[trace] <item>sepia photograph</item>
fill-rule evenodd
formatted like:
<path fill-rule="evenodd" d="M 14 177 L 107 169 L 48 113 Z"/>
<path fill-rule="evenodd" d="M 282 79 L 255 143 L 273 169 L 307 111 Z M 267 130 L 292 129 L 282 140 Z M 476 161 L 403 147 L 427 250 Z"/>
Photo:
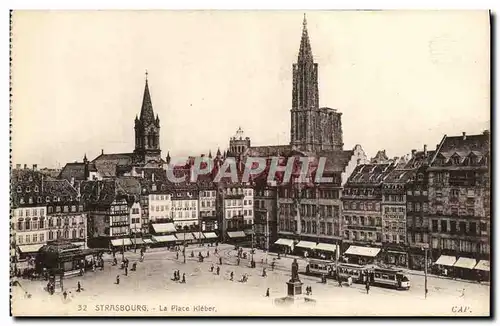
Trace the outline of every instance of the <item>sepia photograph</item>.
<path fill-rule="evenodd" d="M 491 118 L 491 13 L 487 10 L 288 10 L 273 11 L 171 10 L 15 10 L 10 12 L 10 116 L 11 120 L 10 195 L 10 310 L 13 317 L 47 316 L 206 317 L 366 317 L 491 317 Z"/>

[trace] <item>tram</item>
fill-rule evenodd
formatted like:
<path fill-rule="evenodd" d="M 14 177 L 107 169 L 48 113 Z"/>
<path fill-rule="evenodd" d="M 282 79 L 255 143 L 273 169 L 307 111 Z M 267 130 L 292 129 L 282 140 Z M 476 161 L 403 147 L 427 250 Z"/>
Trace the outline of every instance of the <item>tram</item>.
<path fill-rule="evenodd" d="M 334 275 L 335 267 L 335 263 L 331 261 L 318 259 L 310 259 L 308 260 L 308 264 L 306 267 L 306 274 L 309 275 L 327 275 L 331 277 Z"/>
<path fill-rule="evenodd" d="M 352 280 L 352 281 L 356 283 L 361 283 L 365 282 L 365 281 L 364 277 L 369 269 L 369 267 L 362 265 L 346 263 L 340 263 L 339 262 L 337 270 L 339 275 L 340 280 L 347 280 L 350 276 Z"/>
<path fill-rule="evenodd" d="M 385 268 L 375 268 L 371 271 L 370 276 L 372 284 L 377 285 L 389 286 L 394 288 L 399 289 L 409 290 L 410 286 L 410 281 L 407 275 L 401 270 Z"/>

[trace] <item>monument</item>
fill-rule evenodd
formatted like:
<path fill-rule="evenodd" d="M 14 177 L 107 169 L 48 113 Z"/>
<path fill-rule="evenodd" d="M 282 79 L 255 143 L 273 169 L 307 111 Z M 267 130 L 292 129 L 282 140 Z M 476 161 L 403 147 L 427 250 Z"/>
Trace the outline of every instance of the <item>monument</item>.
<path fill-rule="evenodd" d="M 298 295 L 302 295 L 302 287 L 303 283 L 300 280 L 298 272 L 298 266 L 297 259 L 293 259 L 295 260 L 292 262 L 291 271 L 292 272 L 291 279 L 287 282 L 287 295 L 293 297 L 297 296 Z"/>

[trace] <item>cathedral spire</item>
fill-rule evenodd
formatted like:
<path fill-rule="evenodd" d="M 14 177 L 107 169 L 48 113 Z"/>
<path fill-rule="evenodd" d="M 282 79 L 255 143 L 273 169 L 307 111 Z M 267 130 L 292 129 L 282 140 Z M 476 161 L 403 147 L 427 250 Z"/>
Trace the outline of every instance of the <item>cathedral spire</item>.
<path fill-rule="evenodd" d="M 301 40 L 298 57 L 298 63 L 307 62 L 313 63 L 313 59 L 311 47 L 307 28 L 307 22 L 306 15 L 304 12 L 303 24 L 302 35 Z"/>
<path fill-rule="evenodd" d="M 148 80 L 147 78 L 148 74 L 146 70 L 146 75 L 145 86 L 142 105 L 141 109 L 140 118 L 141 122 L 151 123 L 155 121 L 155 118 L 152 103 L 150 93 L 149 91 Z"/>

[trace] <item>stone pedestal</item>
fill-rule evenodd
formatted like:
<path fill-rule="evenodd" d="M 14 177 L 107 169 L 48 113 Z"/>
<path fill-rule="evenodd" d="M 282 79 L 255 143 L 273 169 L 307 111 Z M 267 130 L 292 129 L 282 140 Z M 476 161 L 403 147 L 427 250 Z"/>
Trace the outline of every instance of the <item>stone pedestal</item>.
<path fill-rule="evenodd" d="M 303 283 L 299 281 L 295 281 L 289 280 L 291 281 L 286 282 L 287 286 L 287 295 L 290 296 L 294 297 L 295 296 L 302 296 L 302 287 Z"/>

